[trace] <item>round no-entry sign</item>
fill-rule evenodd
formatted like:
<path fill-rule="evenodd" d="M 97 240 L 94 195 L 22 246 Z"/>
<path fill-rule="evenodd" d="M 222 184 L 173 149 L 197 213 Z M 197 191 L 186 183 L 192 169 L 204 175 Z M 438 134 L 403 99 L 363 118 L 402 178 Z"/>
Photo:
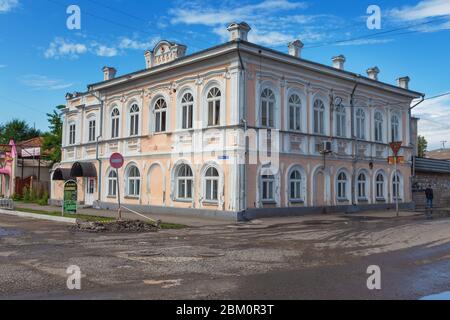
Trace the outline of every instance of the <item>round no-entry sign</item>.
<path fill-rule="evenodd" d="M 114 169 L 119 169 L 123 166 L 124 162 L 124 160 L 123 156 L 119 153 L 113 153 L 110 158 L 110 163 L 111 167 L 116 168 Z"/>

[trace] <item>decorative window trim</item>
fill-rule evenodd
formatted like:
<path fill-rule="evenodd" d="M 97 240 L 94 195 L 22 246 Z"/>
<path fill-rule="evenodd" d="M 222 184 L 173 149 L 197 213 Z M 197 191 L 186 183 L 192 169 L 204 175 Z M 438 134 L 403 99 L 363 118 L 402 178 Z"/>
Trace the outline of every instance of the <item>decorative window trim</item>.
<path fill-rule="evenodd" d="M 181 162 L 174 167 L 174 181 L 175 187 L 174 192 L 175 192 L 174 196 L 174 200 L 180 202 L 193 202 L 195 195 L 195 187 L 194 185 L 195 181 L 195 177 L 194 172 L 191 165 L 185 162 Z M 184 165 L 190 171 L 191 175 L 179 176 L 179 172 Z M 180 183 L 182 179 L 185 183 L 185 188 L 184 197 L 180 197 Z M 190 181 L 190 189 L 191 197 L 186 197 L 188 194 L 188 181 Z"/>
<path fill-rule="evenodd" d="M 204 87 L 202 91 L 201 101 L 202 107 L 201 105 L 202 114 L 201 112 L 202 124 L 203 128 L 212 128 L 220 126 L 224 126 L 226 123 L 226 91 L 225 84 L 221 81 L 214 79 L 208 82 Z M 219 121 L 217 125 L 209 125 L 209 108 L 208 93 L 214 88 L 216 88 L 221 92 L 220 99 L 219 98 L 220 104 Z"/>
<path fill-rule="evenodd" d="M 126 198 L 129 198 L 140 199 L 142 186 L 142 178 L 141 171 L 136 163 L 132 163 L 128 164 L 125 170 L 125 194 Z M 134 188 L 135 192 L 131 193 L 130 190 L 130 171 L 134 168 L 136 168 L 139 176 L 133 177 L 132 177 L 135 182 Z M 135 187 L 137 186 L 138 188 Z"/>
<path fill-rule="evenodd" d="M 306 194 L 307 176 L 305 170 L 299 165 L 292 165 L 287 172 L 286 177 L 286 198 L 288 202 L 293 204 L 306 203 L 307 199 L 306 200 L 307 192 Z M 296 183 L 300 183 L 300 197 L 298 198 L 293 198 L 291 197 L 292 185 L 293 180 L 291 179 L 292 174 L 296 171 L 300 174 L 300 179 L 296 180 L 294 180 Z"/>
<path fill-rule="evenodd" d="M 142 117 L 142 108 L 140 104 L 137 100 L 133 100 L 128 104 L 127 113 L 127 136 L 130 137 L 136 137 L 140 135 L 141 133 L 142 127 L 141 123 Z M 132 133 L 132 119 L 134 119 L 134 117 L 137 117 L 137 122 L 135 119 L 135 123 L 133 126 L 134 129 Z M 136 112 L 132 112 L 133 107 L 137 105 L 138 111 Z M 135 129 L 135 125 L 137 125 L 137 130 Z"/>
<path fill-rule="evenodd" d="M 117 105 L 113 105 L 109 113 L 109 135 L 111 139 L 116 139 L 120 138 L 121 134 L 121 113 L 120 109 Z M 118 112 L 116 114 L 115 110 L 116 111 Z"/>
<path fill-rule="evenodd" d="M 271 80 L 266 80 L 261 83 L 257 82 L 257 87 L 255 93 L 256 97 L 255 98 L 255 123 L 260 127 L 269 128 L 262 125 L 262 119 L 261 108 L 262 104 L 261 100 L 261 96 L 264 90 L 267 89 L 271 90 L 273 93 L 275 98 L 274 111 L 273 109 L 274 120 L 272 129 L 281 129 L 280 122 L 281 115 L 280 110 L 280 106 L 281 102 L 280 97 L 280 90 L 279 86 L 276 86 Z"/>
<path fill-rule="evenodd" d="M 350 181 L 349 177 L 349 173 L 344 169 L 339 169 L 336 174 L 335 191 L 336 200 L 339 202 L 344 202 L 350 201 L 351 191 L 351 187 L 349 181 Z M 345 195 L 340 197 L 339 192 L 339 186 L 341 183 L 345 183 L 344 188 Z M 345 176 L 345 180 L 340 179 L 342 174 Z"/>
<path fill-rule="evenodd" d="M 197 109 L 197 99 L 196 90 L 195 90 L 189 86 L 184 86 L 186 87 L 181 88 L 177 97 L 176 114 L 176 129 L 179 131 L 187 131 L 196 129 Z M 183 100 L 184 96 L 188 93 L 192 95 L 193 99 L 192 106 L 192 127 L 190 128 L 183 128 Z"/>

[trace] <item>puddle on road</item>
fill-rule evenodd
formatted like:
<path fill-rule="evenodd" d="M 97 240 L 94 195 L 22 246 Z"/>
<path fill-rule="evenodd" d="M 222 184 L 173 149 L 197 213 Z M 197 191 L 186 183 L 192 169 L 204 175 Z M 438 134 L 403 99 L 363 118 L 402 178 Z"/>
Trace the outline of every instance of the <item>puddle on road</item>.
<path fill-rule="evenodd" d="M 159 285 L 164 289 L 170 288 L 175 286 L 179 286 L 181 283 L 182 279 L 177 279 L 175 280 L 143 280 L 144 284 L 151 285 Z"/>
<path fill-rule="evenodd" d="M 10 229 L 0 228 L 0 238 L 3 237 L 16 237 L 21 235 L 22 233 L 22 232 L 16 229 Z"/>
<path fill-rule="evenodd" d="M 445 292 L 437 294 L 426 296 L 418 300 L 450 300 L 450 290 L 449 292 Z"/>

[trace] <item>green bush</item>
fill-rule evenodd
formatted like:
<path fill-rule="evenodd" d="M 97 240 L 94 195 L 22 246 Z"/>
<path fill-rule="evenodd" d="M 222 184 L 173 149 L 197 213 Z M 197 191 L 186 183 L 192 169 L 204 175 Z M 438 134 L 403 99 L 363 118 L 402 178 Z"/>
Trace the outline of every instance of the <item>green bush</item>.
<path fill-rule="evenodd" d="M 29 202 L 31 197 L 29 188 L 25 186 L 22 191 L 23 191 L 23 199 L 25 202 Z"/>
<path fill-rule="evenodd" d="M 13 194 L 12 199 L 15 201 L 21 201 L 23 198 L 21 195 L 17 194 Z"/>
<path fill-rule="evenodd" d="M 45 189 L 42 193 L 42 195 L 38 201 L 37 203 L 41 206 L 45 206 L 48 205 L 49 196 L 47 191 Z"/>
<path fill-rule="evenodd" d="M 33 202 L 37 202 L 35 201 L 39 200 L 38 194 L 36 188 L 33 188 L 30 193 L 30 201 Z"/>

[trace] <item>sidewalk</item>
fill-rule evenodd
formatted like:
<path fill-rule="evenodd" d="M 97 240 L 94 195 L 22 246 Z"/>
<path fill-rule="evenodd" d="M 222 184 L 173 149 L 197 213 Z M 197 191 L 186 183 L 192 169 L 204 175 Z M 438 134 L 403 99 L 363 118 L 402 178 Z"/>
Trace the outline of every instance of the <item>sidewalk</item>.
<path fill-rule="evenodd" d="M 155 215 L 143 214 L 143 215 L 155 220 L 160 220 L 166 223 L 180 224 L 192 227 L 214 226 L 219 225 L 225 225 L 234 224 L 234 222 L 230 220 L 222 220 L 203 217 L 184 216 L 174 215 Z M 96 216 L 113 218 L 117 218 L 117 211 L 100 210 L 89 208 L 79 208 L 78 211 L 79 214 Z M 31 203 L 15 202 L 16 209 L 21 208 L 45 211 L 50 212 L 61 212 L 61 207 L 53 206 L 42 206 Z M 129 220 L 146 220 L 132 213 L 122 210 L 122 218 Z"/>

